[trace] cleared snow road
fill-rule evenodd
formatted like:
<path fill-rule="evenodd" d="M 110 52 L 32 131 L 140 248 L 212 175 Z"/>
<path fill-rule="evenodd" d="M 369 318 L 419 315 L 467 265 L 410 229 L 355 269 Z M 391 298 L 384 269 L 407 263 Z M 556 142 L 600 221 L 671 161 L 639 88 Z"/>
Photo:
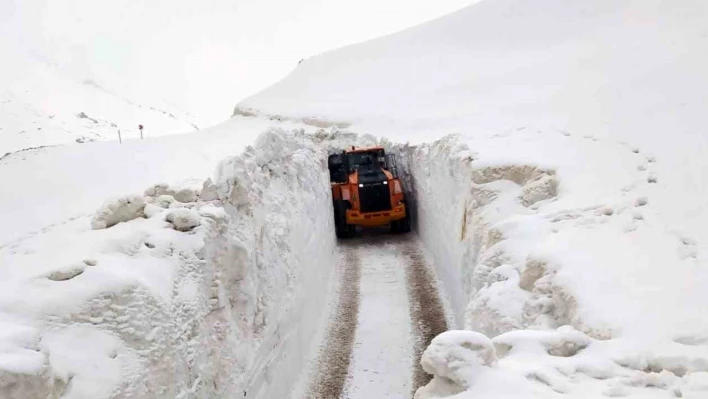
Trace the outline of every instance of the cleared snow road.
<path fill-rule="evenodd" d="M 432 274 L 426 263 L 415 235 L 395 236 L 388 234 L 371 233 L 357 239 L 340 242 L 342 264 L 338 302 L 335 307 L 306 398 L 353 399 L 384 398 L 397 399 L 410 398 L 417 387 L 427 383 L 429 378 L 419 366 L 420 354 L 432 338 L 447 328 L 445 316 Z"/>

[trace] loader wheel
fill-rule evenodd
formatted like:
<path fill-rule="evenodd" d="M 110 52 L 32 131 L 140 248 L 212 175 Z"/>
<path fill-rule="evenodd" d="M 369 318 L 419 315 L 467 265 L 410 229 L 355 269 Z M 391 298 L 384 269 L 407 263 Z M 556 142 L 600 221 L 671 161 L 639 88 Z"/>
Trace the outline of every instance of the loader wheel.
<path fill-rule="evenodd" d="M 355 234 L 355 226 L 347 224 L 346 219 L 346 211 L 348 207 L 346 202 L 342 200 L 336 200 L 333 205 L 334 211 L 335 230 L 337 238 L 352 238 Z"/>
<path fill-rule="evenodd" d="M 411 219 L 410 214 L 407 210 L 405 218 L 399 221 L 399 232 L 402 233 L 406 233 L 411 231 Z"/>
<path fill-rule="evenodd" d="M 392 221 L 390 225 L 391 233 L 398 234 L 410 232 L 411 228 L 410 217 L 409 213 L 406 213 L 406 216 L 402 219 Z"/>

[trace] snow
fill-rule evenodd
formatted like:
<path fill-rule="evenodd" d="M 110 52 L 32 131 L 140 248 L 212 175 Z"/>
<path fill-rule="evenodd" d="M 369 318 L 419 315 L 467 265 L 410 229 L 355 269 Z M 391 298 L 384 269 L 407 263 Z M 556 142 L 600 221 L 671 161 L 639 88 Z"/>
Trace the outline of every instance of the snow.
<path fill-rule="evenodd" d="M 189 134 L 139 140 L 126 141 L 121 145 L 114 142 L 87 143 L 79 146 L 60 146 L 15 153 L 0 160 L 0 178 L 7 189 L 0 198 L 0 218 L 13 227 L 0 230 L 0 246 L 33 233 L 37 233 L 46 227 L 63 223 L 73 218 L 85 216 L 95 211 L 107 198 L 141 193 L 156 184 L 167 182 L 179 186 L 195 182 L 199 185 L 212 174 L 219 160 L 240 152 L 273 123 L 269 120 L 250 118 L 234 118 L 218 126 Z M 286 122 L 277 125 L 286 129 L 303 128 Z M 311 131 L 313 127 L 303 126 Z"/>
<path fill-rule="evenodd" d="M 254 398 L 285 397 L 297 380 L 319 326 L 335 256 L 325 157 L 327 149 L 375 135 L 400 156 L 401 170 L 417 213 L 416 229 L 434 264 L 454 314 L 455 328 L 469 331 L 440 335 L 427 350 L 422 363 L 436 378 L 418 392 L 419 397 L 578 397 L 620 396 L 641 398 L 706 397 L 708 362 L 707 196 L 705 114 L 708 103 L 708 7 L 704 1 L 625 0 L 621 1 L 499 0 L 483 2 L 411 30 L 307 59 L 285 80 L 238 105 L 233 119 L 208 131 L 164 138 L 49 148 L 15 153 L 0 160 L 0 178 L 7 188 L 0 197 L 0 275 L 0 319 L 6 332 L 0 337 L 0 391 L 13 397 L 46 396 L 74 384 L 68 393 L 79 395 L 90 390 L 93 397 L 212 397 L 220 394 Z M 90 230 L 90 215 L 106 198 L 146 192 L 146 216 L 99 230 Z M 85 336 L 100 349 L 81 357 L 102 363 L 94 369 L 75 368 L 74 336 Z M 189 207 L 190 231 L 170 229 L 166 216 Z M 168 188 L 186 186 L 192 189 L 181 201 Z M 194 194 L 206 186 L 206 202 Z M 94 370 L 104 383 L 92 386 Z"/>
<path fill-rule="evenodd" d="M 432 257 L 456 315 L 457 327 L 471 329 L 494 338 L 516 330 L 555 330 L 568 325 L 595 341 L 592 362 L 632 358 L 632 364 L 608 369 L 612 377 L 600 382 L 585 378 L 582 367 L 556 375 L 520 373 L 542 394 L 564 391 L 582 397 L 587 392 L 640 397 L 671 395 L 708 360 L 705 350 L 707 276 L 705 272 L 708 214 L 704 199 L 708 191 L 702 171 L 708 169 L 704 110 L 708 104 L 708 52 L 708 9 L 704 2 L 622 1 L 542 1 L 499 0 L 482 2 L 459 12 L 391 36 L 330 52 L 306 61 L 282 81 L 237 106 L 256 115 L 276 115 L 284 120 L 316 120 L 386 137 L 390 142 L 412 143 L 417 146 L 396 145 L 418 212 L 417 230 Z M 530 354 L 499 363 L 548 364 L 548 358 Z M 641 358 L 654 365 L 649 370 L 636 363 Z"/>
<path fill-rule="evenodd" d="M 324 299 L 334 257 L 331 214 L 318 211 L 330 207 L 325 153 L 300 131 L 269 130 L 241 156 L 228 157 L 220 164 L 215 177 L 219 200 L 187 202 L 169 201 L 167 209 L 153 203 L 162 197 L 136 196 L 150 208 L 151 218 L 123 218 L 119 223 L 94 231 L 90 216 L 79 216 L 44 229 L 43 233 L 24 237 L 0 248 L 0 314 L 4 329 L 0 342 L 0 393 L 11 398 L 52 396 L 64 392 L 65 397 L 213 397 L 219 395 L 257 397 L 270 397 L 271 392 L 291 386 L 303 365 L 300 354 L 309 344 L 323 309 L 313 305 Z M 145 194 L 185 191 L 177 184 L 149 184 Z M 258 377 L 278 374 L 284 385 L 264 384 Z M 126 170 L 138 177 L 146 170 Z M 61 178 L 64 171 L 55 171 L 55 177 Z"/>
<path fill-rule="evenodd" d="M 148 137 L 190 132 L 197 128 L 191 116 L 168 105 L 157 106 L 128 99 L 106 89 L 89 79 L 81 79 L 71 75 L 56 64 L 33 53 L 4 37 L 0 41 L 0 53 L 4 55 L 0 79 L 0 136 L 2 140 L 0 146 L 0 155 L 30 148 L 61 144 L 82 143 L 99 140 L 119 141 L 119 128 L 123 140 L 140 138 L 139 124 L 145 125 L 143 135 Z"/>
<path fill-rule="evenodd" d="M 346 383 L 342 397 L 350 399 L 375 397 L 380 398 L 402 399 L 410 397 L 411 387 L 411 376 L 404 371 L 412 369 L 412 360 L 411 351 L 413 347 L 409 306 L 405 281 L 405 258 L 401 257 L 394 245 L 363 245 L 355 250 L 359 253 L 361 267 L 360 302 L 354 347 Z"/>
<path fill-rule="evenodd" d="M 193 210 L 189 209 L 176 209 L 171 211 L 165 216 L 165 220 L 173 224 L 175 229 L 179 231 L 189 231 L 194 228 L 201 224 L 201 219 L 199 213 Z"/>
<path fill-rule="evenodd" d="M 96 230 L 110 227 L 121 222 L 126 222 L 142 216 L 145 205 L 144 199 L 140 196 L 136 195 L 131 195 L 107 200 L 94 215 L 91 222 L 92 228 Z"/>

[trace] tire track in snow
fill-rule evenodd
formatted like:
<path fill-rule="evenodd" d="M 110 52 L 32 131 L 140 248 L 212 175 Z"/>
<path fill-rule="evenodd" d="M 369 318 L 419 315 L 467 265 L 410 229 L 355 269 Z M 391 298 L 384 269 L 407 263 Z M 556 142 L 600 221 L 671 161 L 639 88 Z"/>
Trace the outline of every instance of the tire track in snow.
<path fill-rule="evenodd" d="M 419 387 L 427 384 L 433 377 L 426 373 L 420 365 L 420 359 L 422 354 L 434 337 L 448 329 L 445 311 L 440 298 L 437 285 L 433 273 L 429 268 L 418 242 L 411 237 L 406 243 L 404 252 L 407 257 L 406 278 L 410 308 L 410 314 L 414 338 L 413 356 L 415 360 L 413 368 L 412 396 Z"/>
<path fill-rule="evenodd" d="M 344 248 L 345 258 L 340 282 L 339 297 L 335 312 L 329 325 L 325 343 L 320 352 L 317 370 L 308 391 L 307 399 L 334 399 L 339 398 L 344 388 L 348 373 L 352 350 L 356 334 L 359 309 L 359 292 L 361 273 L 361 263 L 357 248 L 350 246 Z"/>
<path fill-rule="evenodd" d="M 414 361 L 412 357 L 413 341 L 405 272 L 407 258 L 404 251 L 408 237 L 393 235 L 385 231 L 363 231 L 362 237 L 346 242 L 358 246 L 361 262 L 360 307 L 354 346 L 347 381 L 343 392 L 339 399 L 410 399 L 412 376 L 411 372 Z"/>

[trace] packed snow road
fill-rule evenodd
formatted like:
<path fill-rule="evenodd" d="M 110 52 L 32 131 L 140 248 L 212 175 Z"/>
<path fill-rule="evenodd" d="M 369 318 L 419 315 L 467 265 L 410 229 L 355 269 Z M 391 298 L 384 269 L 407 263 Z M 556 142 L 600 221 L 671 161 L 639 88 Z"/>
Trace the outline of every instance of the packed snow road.
<path fill-rule="evenodd" d="M 417 388 L 427 383 L 430 378 L 419 365 L 420 355 L 433 337 L 447 329 L 446 318 L 432 271 L 427 265 L 418 241 L 414 235 L 399 236 L 377 233 L 371 233 L 361 237 L 339 243 L 340 261 L 339 295 L 333 309 L 325 339 L 306 394 L 306 398 L 339 398 L 343 399 L 372 398 L 411 398 Z"/>

